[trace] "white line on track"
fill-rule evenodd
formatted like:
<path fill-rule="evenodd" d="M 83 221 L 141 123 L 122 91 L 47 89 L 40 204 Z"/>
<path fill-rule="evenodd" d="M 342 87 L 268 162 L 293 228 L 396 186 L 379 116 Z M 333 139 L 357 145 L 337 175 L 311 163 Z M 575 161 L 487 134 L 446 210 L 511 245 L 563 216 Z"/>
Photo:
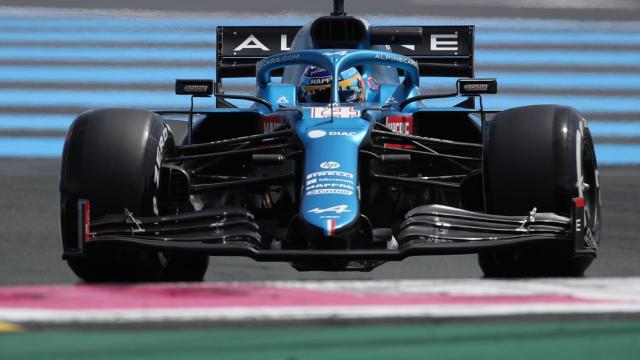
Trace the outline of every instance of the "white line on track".
<path fill-rule="evenodd" d="M 500 316 L 537 315 L 602 314 L 640 314 L 640 304 L 570 305 L 551 304 L 501 305 L 481 306 L 470 304 L 463 306 L 424 306 L 420 305 L 398 306 L 341 306 L 264 307 L 210 308 L 169 309 L 165 308 L 128 310 L 85 310 L 79 311 L 57 310 L 28 310 L 0 309 L 0 320 L 18 323 L 53 323 L 57 324 L 76 323 L 128 323 L 137 322 L 192 321 L 271 321 L 312 320 L 325 319 L 330 320 L 353 319 L 452 318 L 468 317 L 473 318 Z"/>

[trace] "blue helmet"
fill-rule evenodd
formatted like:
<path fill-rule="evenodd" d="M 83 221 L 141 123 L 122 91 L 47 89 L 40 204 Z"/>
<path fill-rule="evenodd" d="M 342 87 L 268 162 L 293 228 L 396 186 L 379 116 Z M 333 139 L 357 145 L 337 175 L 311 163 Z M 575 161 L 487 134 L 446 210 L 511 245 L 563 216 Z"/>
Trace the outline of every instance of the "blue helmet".
<path fill-rule="evenodd" d="M 325 103 L 329 103 L 331 98 L 331 86 L 332 76 L 330 72 L 323 68 L 315 66 L 308 66 L 305 70 L 301 79 L 299 89 L 299 102 Z M 340 102 L 353 103 L 360 103 L 364 102 L 365 92 L 364 82 L 360 74 L 354 66 L 341 72 L 338 79 L 339 92 Z"/>

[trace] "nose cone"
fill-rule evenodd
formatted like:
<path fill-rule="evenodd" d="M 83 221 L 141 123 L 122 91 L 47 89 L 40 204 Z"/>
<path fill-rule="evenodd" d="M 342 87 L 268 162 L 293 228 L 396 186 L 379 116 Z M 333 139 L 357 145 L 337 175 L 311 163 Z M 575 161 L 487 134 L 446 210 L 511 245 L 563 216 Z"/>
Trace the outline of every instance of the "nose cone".
<path fill-rule="evenodd" d="M 305 163 L 300 215 L 303 222 L 313 233 L 328 236 L 332 236 L 356 223 L 359 217 L 358 170 L 358 163 L 359 147 L 367 132 L 370 125 L 367 121 L 360 119 L 349 119 L 352 120 L 341 125 L 341 121 L 325 122 L 316 126 L 311 126 L 298 133 L 305 147 Z"/>
<path fill-rule="evenodd" d="M 303 188 L 303 197 L 301 210 L 303 221 L 326 236 L 333 236 L 336 232 L 348 226 L 356 221 L 359 215 L 359 201 L 357 191 L 357 177 L 356 172 L 350 169 L 340 170 L 322 170 L 314 169 L 307 174 Z M 326 164 L 342 167 L 341 163 L 334 161 L 320 162 L 321 167 Z"/>

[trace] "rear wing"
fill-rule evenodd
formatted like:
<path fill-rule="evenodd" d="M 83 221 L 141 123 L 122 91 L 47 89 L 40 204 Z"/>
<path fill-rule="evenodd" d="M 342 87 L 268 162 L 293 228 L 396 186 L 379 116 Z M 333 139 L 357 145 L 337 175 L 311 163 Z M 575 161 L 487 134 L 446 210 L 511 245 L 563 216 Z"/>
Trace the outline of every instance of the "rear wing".
<path fill-rule="evenodd" d="M 386 45 L 390 51 L 410 57 L 418 63 L 421 76 L 473 77 L 474 73 L 473 59 L 474 47 L 474 26 L 371 26 L 369 30 L 369 40 L 372 45 Z M 217 84 L 222 78 L 245 77 L 252 77 L 256 75 L 256 63 L 269 56 L 289 51 L 294 38 L 302 26 L 242 26 L 218 26 L 217 31 Z M 329 48 L 324 44 L 318 48 Z"/>

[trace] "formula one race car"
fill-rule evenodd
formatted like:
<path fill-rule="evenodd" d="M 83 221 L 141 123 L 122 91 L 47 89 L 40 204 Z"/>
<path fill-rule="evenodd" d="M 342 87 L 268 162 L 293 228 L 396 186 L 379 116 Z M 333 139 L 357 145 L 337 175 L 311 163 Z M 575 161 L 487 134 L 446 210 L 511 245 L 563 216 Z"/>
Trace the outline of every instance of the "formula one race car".
<path fill-rule="evenodd" d="M 497 93 L 496 79 L 473 79 L 473 26 L 373 26 L 362 19 L 344 14 L 342 0 L 334 1 L 334 12 L 303 27 L 217 27 L 217 80 L 176 80 L 176 93 L 191 95 L 190 111 L 151 111 L 131 109 L 97 109 L 80 114 L 71 126 L 65 142 L 61 174 L 61 222 L 64 257 L 73 271 L 85 281 L 201 281 L 211 256 L 244 256 L 260 261 L 286 261 L 299 270 L 368 271 L 385 262 L 401 260 L 409 256 L 477 253 L 484 276 L 581 276 L 596 256 L 600 232 L 600 193 L 594 145 L 585 119 L 573 108 L 555 105 L 535 105 L 494 112 L 483 110 L 481 95 Z M 431 76 L 459 77 L 454 93 L 420 93 L 420 79 Z M 226 94 L 222 90 L 223 79 L 255 76 L 257 88 L 256 96 Z M 192 98 L 214 96 L 215 109 L 194 111 Z M 452 107 L 434 107 L 432 98 L 457 98 Z"/>

